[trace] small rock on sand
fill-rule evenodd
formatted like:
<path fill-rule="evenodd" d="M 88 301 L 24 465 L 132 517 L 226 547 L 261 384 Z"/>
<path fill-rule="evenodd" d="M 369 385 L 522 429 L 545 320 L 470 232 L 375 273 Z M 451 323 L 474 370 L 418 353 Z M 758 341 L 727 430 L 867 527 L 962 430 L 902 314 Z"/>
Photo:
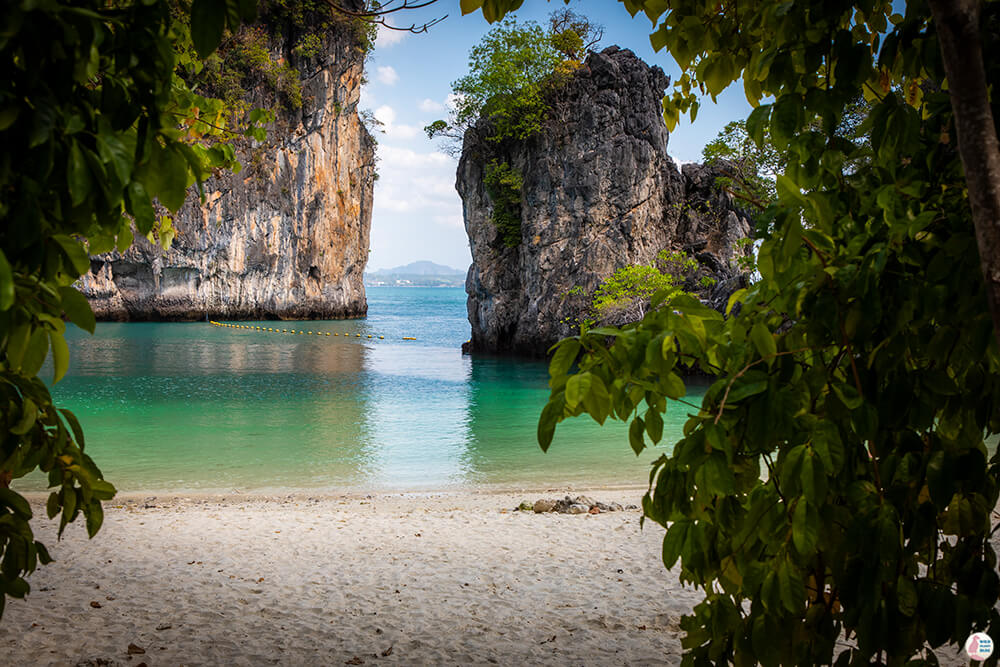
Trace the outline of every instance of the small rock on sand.
<path fill-rule="evenodd" d="M 550 512 L 554 510 L 556 506 L 556 502 L 552 500 L 543 499 L 539 499 L 534 503 L 533 508 L 534 513 L 541 513 Z"/>

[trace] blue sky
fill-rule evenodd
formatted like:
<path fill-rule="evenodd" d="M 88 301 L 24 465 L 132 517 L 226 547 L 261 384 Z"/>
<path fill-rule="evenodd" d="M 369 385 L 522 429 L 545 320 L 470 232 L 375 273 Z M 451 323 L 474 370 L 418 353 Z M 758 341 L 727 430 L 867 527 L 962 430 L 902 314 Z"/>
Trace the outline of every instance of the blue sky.
<path fill-rule="evenodd" d="M 430 122 L 448 117 L 446 106 L 452 83 L 467 73 L 468 53 L 490 28 L 479 12 L 462 17 L 456 0 L 442 0 L 424 9 L 397 13 L 391 19 L 394 25 L 418 24 L 448 14 L 448 18 L 421 35 L 380 30 L 373 55 L 367 64 L 368 83 L 362 90 L 361 108 L 371 109 L 384 124 L 383 133 L 377 134 L 380 178 L 376 183 L 368 271 L 394 267 L 418 260 L 428 260 L 465 270 L 471 263 L 460 200 L 454 188 L 457 160 L 441 151 L 440 142 L 429 140 L 421 129 Z M 632 19 L 618 0 L 577 0 L 569 6 L 606 28 L 600 48 L 614 44 L 632 50 L 645 62 L 660 66 L 672 79 L 678 77 L 679 70 L 670 56 L 652 51 L 649 42 L 650 22 L 641 14 Z M 751 110 L 738 84 L 719 96 L 717 105 L 705 98 L 694 125 L 683 120 L 670 138 L 668 151 L 677 161 L 700 161 L 701 150 L 730 120 L 746 117 Z M 560 1 L 529 0 L 515 15 L 520 20 L 534 20 L 545 26 L 549 14 L 565 5 Z"/>

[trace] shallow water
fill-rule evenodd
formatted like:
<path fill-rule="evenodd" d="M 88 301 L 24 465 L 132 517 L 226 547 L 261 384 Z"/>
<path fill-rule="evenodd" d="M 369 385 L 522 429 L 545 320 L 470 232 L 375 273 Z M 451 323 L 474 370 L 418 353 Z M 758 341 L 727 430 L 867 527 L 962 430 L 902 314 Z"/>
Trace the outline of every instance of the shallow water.
<path fill-rule="evenodd" d="M 361 320 L 245 323 L 315 332 L 297 335 L 220 328 L 207 323 L 100 323 L 94 336 L 78 332 L 71 336 L 71 372 L 52 389 L 57 403 L 74 411 L 84 427 L 87 451 L 119 490 L 137 492 L 325 490 L 330 491 L 434 490 L 461 487 L 544 487 L 646 483 L 650 463 L 664 451 L 653 447 L 637 458 L 629 448 L 624 424 L 610 422 L 601 428 L 585 416 L 559 425 L 551 451 L 542 454 L 535 439 L 537 419 L 548 395 L 545 363 L 462 356 L 459 345 L 470 336 L 463 289 L 383 288 L 368 288 L 369 317 Z M 689 407 L 672 404 L 666 415 L 665 444 L 676 440 Z M 41 489 L 44 479 L 37 475 L 18 482 L 17 489 Z"/>

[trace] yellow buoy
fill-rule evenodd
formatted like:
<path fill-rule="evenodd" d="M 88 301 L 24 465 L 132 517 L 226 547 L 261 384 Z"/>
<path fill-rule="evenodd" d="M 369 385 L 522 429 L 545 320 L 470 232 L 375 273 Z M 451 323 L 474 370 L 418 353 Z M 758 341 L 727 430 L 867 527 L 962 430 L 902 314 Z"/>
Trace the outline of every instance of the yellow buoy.
<path fill-rule="evenodd" d="M 368 335 L 367 338 L 370 339 L 374 337 L 372 335 Z"/>
<path fill-rule="evenodd" d="M 355 335 L 357 336 L 355 337 L 361 337 L 361 334 L 359 333 Z"/>
<path fill-rule="evenodd" d="M 325 335 L 328 336 L 332 335 L 328 332 L 327 331 Z"/>
<path fill-rule="evenodd" d="M 404 337 L 401 339 L 406 340 L 416 340 L 416 338 L 414 337 Z"/>
<path fill-rule="evenodd" d="M 379 339 L 384 339 L 384 336 L 381 336 L 380 334 Z"/>

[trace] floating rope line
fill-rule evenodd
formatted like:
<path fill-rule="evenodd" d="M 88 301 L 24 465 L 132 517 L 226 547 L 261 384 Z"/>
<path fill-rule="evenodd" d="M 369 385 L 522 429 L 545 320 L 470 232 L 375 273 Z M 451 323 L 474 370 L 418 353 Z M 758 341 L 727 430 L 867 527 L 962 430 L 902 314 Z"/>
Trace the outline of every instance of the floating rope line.
<path fill-rule="evenodd" d="M 277 333 L 297 335 L 334 336 L 338 336 L 342 335 L 346 338 L 350 338 L 351 334 L 347 333 L 333 332 L 321 332 L 305 331 L 293 329 L 279 329 L 277 328 L 234 324 L 214 321 L 210 321 L 211 325 L 224 328 L 239 329 L 263 332 Z M 374 340 L 385 340 L 385 335 L 366 335 L 367 339 Z M 402 340 L 412 341 L 417 340 L 415 337 L 402 337 Z M 363 338 L 362 334 L 356 333 L 354 338 Z"/>

